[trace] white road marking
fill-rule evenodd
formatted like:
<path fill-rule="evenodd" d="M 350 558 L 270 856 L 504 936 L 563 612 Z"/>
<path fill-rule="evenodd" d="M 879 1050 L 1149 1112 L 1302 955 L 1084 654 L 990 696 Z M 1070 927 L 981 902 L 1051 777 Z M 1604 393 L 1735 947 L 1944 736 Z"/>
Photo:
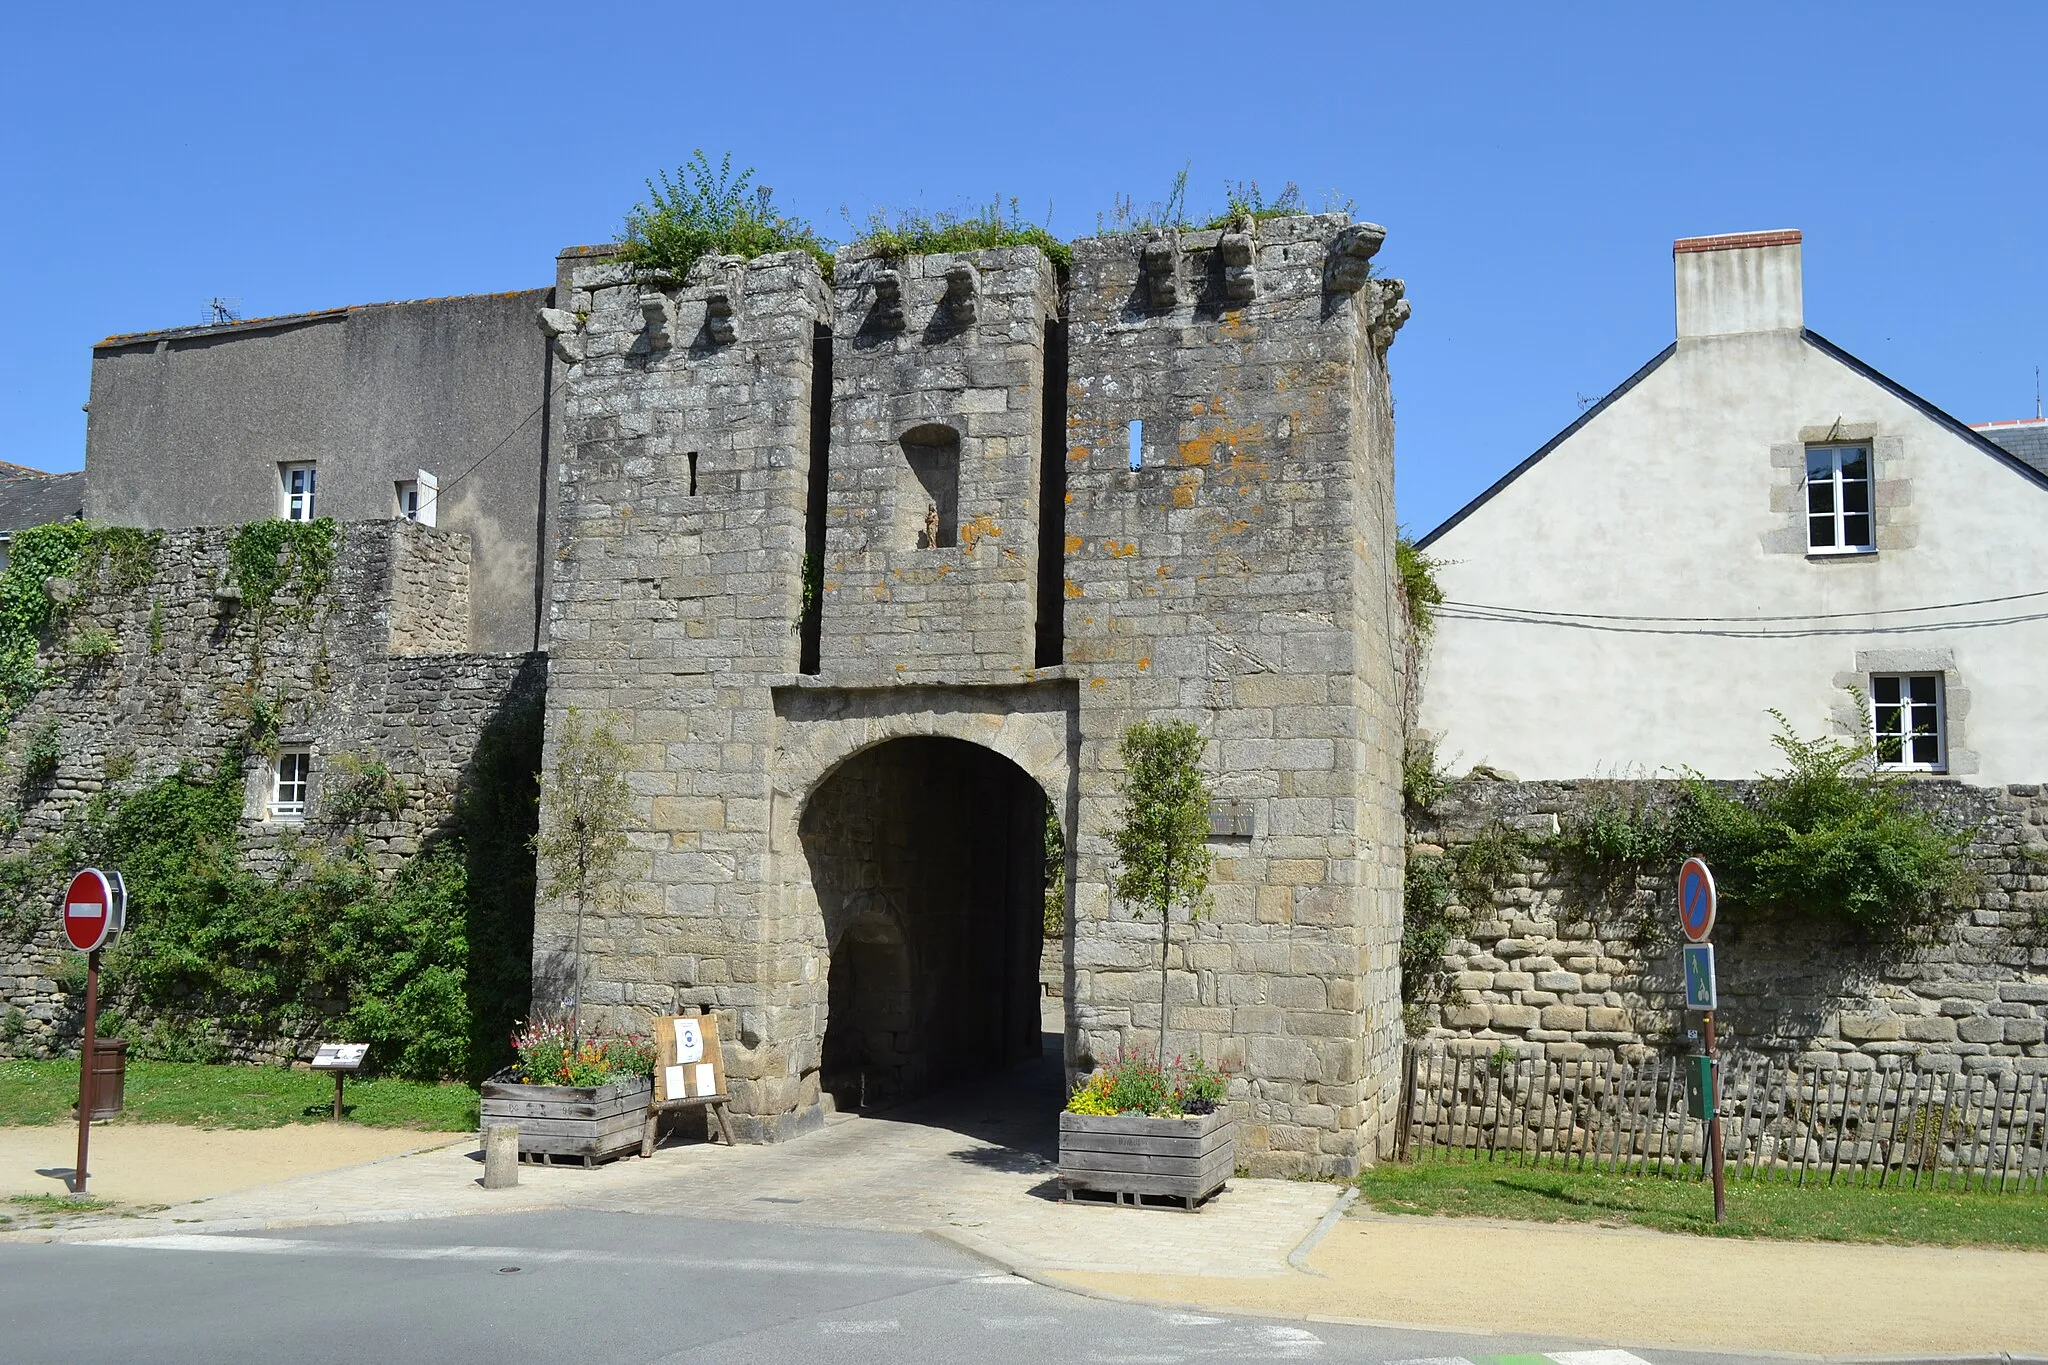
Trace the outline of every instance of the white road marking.
<path fill-rule="evenodd" d="M 577 1250 L 461 1245 L 437 1247 L 370 1245 L 213 1234 L 168 1234 L 159 1236 L 111 1239 L 74 1245 L 128 1249 L 245 1254 L 286 1254 L 412 1261 L 478 1261 L 523 1265 L 571 1263 L 634 1264 L 771 1274 L 868 1276 L 961 1282 L 991 1279 L 985 1272 L 930 1267 L 754 1258 L 729 1259 L 686 1256 L 641 1256 Z"/>
<path fill-rule="evenodd" d="M 855 1320 L 823 1321 L 818 1324 L 822 1333 L 836 1335 L 859 1335 L 882 1334 L 900 1331 L 901 1324 L 899 1319 L 880 1320 Z"/>
<path fill-rule="evenodd" d="M 1255 1331 L 1263 1356 L 1273 1359 L 1302 1359 L 1317 1355 L 1325 1344 L 1315 1333 L 1306 1329 L 1288 1326 L 1270 1325 L 1258 1327 Z"/>
<path fill-rule="evenodd" d="M 985 1317 L 980 1320 L 985 1330 L 994 1331 L 1027 1331 L 1045 1328 L 1055 1328 L 1062 1325 L 1059 1318 L 1051 1316 L 1032 1316 L 1028 1317 Z"/>
<path fill-rule="evenodd" d="M 1222 1318 L 1182 1312 L 1175 1312 L 1167 1314 L 1167 1320 L 1171 1326 L 1184 1327 L 1205 1326 L 1218 1324 L 1224 1321 Z"/>
<path fill-rule="evenodd" d="M 1649 1365 L 1643 1359 L 1625 1350 L 1607 1349 L 1603 1350 L 1547 1353 L 1550 1359 L 1561 1365 Z"/>

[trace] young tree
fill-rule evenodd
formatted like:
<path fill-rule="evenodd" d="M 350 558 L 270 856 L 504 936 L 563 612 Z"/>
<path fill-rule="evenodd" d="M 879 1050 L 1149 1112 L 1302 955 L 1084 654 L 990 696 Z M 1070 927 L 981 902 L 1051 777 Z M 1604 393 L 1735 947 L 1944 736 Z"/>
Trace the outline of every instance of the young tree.
<path fill-rule="evenodd" d="M 1208 847 L 1210 792 L 1198 764 L 1207 742 L 1198 729 L 1187 721 L 1137 722 L 1127 729 L 1120 742 L 1124 804 L 1118 827 L 1110 834 L 1120 866 L 1114 880 L 1115 894 L 1141 911 L 1156 911 L 1162 924 L 1160 1058 L 1166 1058 L 1168 961 L 1171 911 L 1177 904 L 1186 908 L 1192 922 L 1208 903 L 1207 891 L 1211 862 Z"/>
<path fill-rule="evenodd" d="M 606 719 L 590 726 L 576 708 L 568 708 L 555 743 L 556 759 L 553 772 L 541 774 L 541 825 L 532 842 L 540 865 L 543 894 L 553 899 L 574 894 L 576 906 L 570 1009 L 571 1046 L 580 1039 L 580 996 L 584 970 L 583 947 L 585 909 L 592 892 L 615 885 L 620 857 L 625 850 L 630 794 L 624 775 L 627 753 Z"/>

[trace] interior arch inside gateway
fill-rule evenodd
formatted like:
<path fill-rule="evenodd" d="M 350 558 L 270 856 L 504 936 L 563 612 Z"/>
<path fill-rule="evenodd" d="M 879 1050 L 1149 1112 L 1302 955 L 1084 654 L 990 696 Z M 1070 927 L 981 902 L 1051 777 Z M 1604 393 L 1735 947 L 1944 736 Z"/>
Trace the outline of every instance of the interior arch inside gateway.
<path fill-rule="evenodd" d="M 826 779 L 806 806 L 799 833 L 829 944 L 828 1007 L 821 1062 L 821 1085 L 841 1110 L 887 1106 L 1040 1055 L 1039 965 L 1044 925 L 1047 798 L 1037 783 L 1007 758 L 963 740 L 921 737 L 892 740 L 855 755 Z"/>

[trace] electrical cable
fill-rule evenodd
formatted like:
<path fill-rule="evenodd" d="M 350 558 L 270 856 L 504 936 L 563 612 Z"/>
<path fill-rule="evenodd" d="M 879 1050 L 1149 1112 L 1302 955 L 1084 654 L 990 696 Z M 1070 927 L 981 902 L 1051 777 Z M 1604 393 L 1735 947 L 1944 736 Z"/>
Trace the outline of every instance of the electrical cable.
<path fill-rule="evenodd" d="M 530 423 L 565 386 L 566 381 L 561 381 L 552 386 L 539 404 L 495 445 L 453 478 L 439 485 L 437 499 L 445 496 L 450 490 L 502 449 Z"/>
<path fill-rule="evenodd" d="M 1915 622 L 1889 625 L 1849 626 L 1820 626 L 1772 629 L 1701 628 L 1697 626 L 1624 624 L 1628 620 L 1679 620 L 1684 618 L 1568 618 L 1494 610 L 1446 610 L 1447 603 L 1436 611 L 1439 618 L 1557 627 L 1614 633 L 1708 637 L 1732 639 L 1787 639 L 1847 636 L 1915 635 L 2048 621 L 2048 611 L 1962 621 Z"/>
<path fill-rule="evenodd" d="M 1542 608 L 1521 608 L 1445 600 L 1439 606 L 1479 612 L 1522 613 L 1547 617 L 1618 621 L 1672 621 L 1692 623 L 1732 623 L 1737 625 L 1771 622 L 1825 620 L 1938 611 L 2002 603 L 2048 596 L 2048 589 L 1922 606 L 1871 608 L 1866 610 L 1775 615 L 1732 616 L 1705 616 L 1575 612 Z"/>

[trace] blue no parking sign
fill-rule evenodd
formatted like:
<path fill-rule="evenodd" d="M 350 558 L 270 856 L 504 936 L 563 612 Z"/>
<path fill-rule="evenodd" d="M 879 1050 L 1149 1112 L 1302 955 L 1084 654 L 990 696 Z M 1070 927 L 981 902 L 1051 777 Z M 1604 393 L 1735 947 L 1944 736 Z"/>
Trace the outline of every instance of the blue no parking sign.
<path fill-rule="evenodd" d="M 1686 937 L 1694 943 L 1703 943 L 1709 938 L 1715 919 L 1717 899 L 1713 876 L 1704 861 L 1697 857 L 1687 859 L 1680 869 L 1678 889 L 1681 926 Z"/>

